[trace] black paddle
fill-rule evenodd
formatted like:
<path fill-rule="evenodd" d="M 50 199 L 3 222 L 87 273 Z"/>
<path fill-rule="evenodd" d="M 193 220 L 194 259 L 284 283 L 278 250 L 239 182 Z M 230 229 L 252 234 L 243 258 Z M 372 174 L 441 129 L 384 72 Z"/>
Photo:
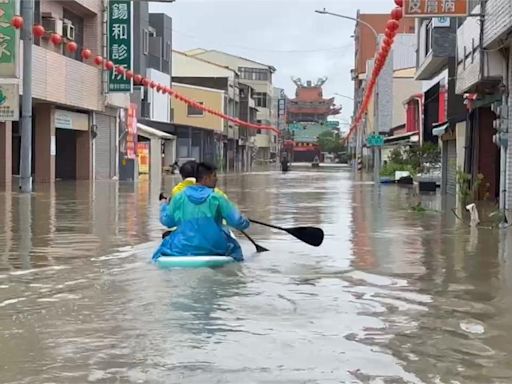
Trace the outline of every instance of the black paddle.
<path fill-rule="evenodd" d="M 265 223 L 255 220 L 250 219 L 251 222 L 257 224 L 284 231 L 295 237 L 300 240 L 310 245 L 317 247 L 321 245 L 323 241 L 324 237 L 324 233 L 322 229 L 315 227 L 299 227 L 285 228 Z"/>
<path fill-rule="evenodd" d="M 261 246 L 255 242 L 255 240 L 245 232 L 243 231 L 239 231 L 255 246 L 257 253 L 261 253 L 269 251 L 269 250 L 262 246 Z"/>

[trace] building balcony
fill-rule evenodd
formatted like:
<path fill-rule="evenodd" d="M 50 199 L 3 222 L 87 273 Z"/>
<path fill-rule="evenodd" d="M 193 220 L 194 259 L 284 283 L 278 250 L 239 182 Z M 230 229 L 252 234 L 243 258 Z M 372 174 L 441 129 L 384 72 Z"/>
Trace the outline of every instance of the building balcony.
<path fill-rule="evenodd" d="M 477 49 L 465 55 L 464 59 L 460 58 L 457 69 L 456 94 L 470 93 L 489 94 L 495 93 L 503 81 L 503 75 L 506 71 L 504 61 L 499 52 L 483 52 L 483 63 L 482 72 L 484 75 L 481 74 L 481 65 L 482 61 L 481 56 L 482 53 L 480 49 Z"/>
<path fill-rule="evenodd" d="M 457 35 L 453 19 L 448 18 L 447 21 L 442 23 L 435 19 L 424 21 L 419 30 L 417 56 L 418 54 L 418 62 L 415 79 L 418 80 L 430 80 L 439 74 L 448 64 L 449 58 L 455 57 L 456 47 L 456 39 Z"/>
<path fill-rule="evenodd" d="M 467 93 L 479 93 L 486 94 L 493 93 L 502 82 L 503 73 L 507 73 L 504 59 L 498 51 L 482 51 L 479 46 L 480 31 L 479 20 L 475 18 L 467 18 L 458 30 L 457 39 L 457 70 L 456 93 L 460 94 Z"/>
<path fill-rule="evenodd" d="M 67 0 L 66 3 L 66 7 L 72 11 L 78 14 L 83 15 L 91 15 L 100 14 L 103 8 L 103 0 Z"/>
<path fill-rule="evenodd" d="M 101 71 L 95 67 L 67 57 L 61 54 L 51 51 L 39 46 L 33 45 L 33 73 L 32 77 L 33 87 L 33 95 L 34 99 L 68 106 L 82 109 L 102 111 L 104 107 L 104 98 L 102 94 L 102 90 Z"/>
<path fill-rule="evenodd" d="M 269 148 L 271 145 L 271 136 L 268 135 L 264 133 L 260 133 L 262 134 L 256 134 L 255 139 L 255 143 L 256 147 L 261 148 Z"/>

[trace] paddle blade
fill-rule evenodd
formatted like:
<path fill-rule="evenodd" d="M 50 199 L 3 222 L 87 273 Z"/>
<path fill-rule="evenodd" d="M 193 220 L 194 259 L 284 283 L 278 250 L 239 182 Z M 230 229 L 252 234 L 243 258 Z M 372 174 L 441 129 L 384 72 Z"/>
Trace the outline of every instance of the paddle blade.
<path fill-rule="evenodd" d="M 260 245 L 255 243 L 256 251 L 258 253 L 268 252 L 269 250 L 264 247 Z"/>
<path fill-rule="evenodd" d="M 296 227 L 292 228 L 285 229 L 289 234 L 304 242 L 308 244 L 316 247 L 320 246 L 323 242 L 324 237 L 324 233 L 322 229 L 315 227 Z"/>

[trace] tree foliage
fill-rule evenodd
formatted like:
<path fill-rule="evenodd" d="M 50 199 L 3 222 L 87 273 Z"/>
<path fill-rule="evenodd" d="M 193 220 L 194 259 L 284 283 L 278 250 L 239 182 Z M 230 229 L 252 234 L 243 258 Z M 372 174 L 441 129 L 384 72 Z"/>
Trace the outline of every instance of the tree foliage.
<path fill-rule="evenodd" d="M 344 152 L 345 148 L 341 143 L 341 137 L 339 133 L 333 130 L 330 130 L 323 132 L 319 135 L 317 139 L 317 144 L 319 145 L 321 152 L 336 153 Z"/>

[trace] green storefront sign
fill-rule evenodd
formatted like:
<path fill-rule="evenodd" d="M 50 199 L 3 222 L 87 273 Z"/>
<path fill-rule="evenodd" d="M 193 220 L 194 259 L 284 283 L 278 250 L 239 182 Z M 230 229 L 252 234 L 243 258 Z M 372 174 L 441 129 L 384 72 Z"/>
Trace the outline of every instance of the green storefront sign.
<path fill-rule="evenodd" d="M 370 134 L 367 138 L 367 143 L 368 147 L 382 147 L 384 144 L 384 137 L 381 135 L 374 134 Z"/>
<path fill-rule="evenodd" d="M 17 54 L 16 50 L 18 41 L 18 34 L 17 30 L 11 27 L 10 23 L 12 18 L 16 13 L 16 0 L 4 0 L 0 2 L 0 75 L 4 77 L 16 77 L 16 59 Z"/>
<path fill-rule="evenodd" d="M 110 0 L 108 4 L 108 57 L 115 65 L 124 67 L 126 69 L 132 69 L 132 10 L 131 1 L 121 0 Z M 113 71 L 109 75 L 108 88 L 109 92 L 132 92 L 132 87 L 131 80 L 127 79 L 124 75 L 120 75 Z"/>

